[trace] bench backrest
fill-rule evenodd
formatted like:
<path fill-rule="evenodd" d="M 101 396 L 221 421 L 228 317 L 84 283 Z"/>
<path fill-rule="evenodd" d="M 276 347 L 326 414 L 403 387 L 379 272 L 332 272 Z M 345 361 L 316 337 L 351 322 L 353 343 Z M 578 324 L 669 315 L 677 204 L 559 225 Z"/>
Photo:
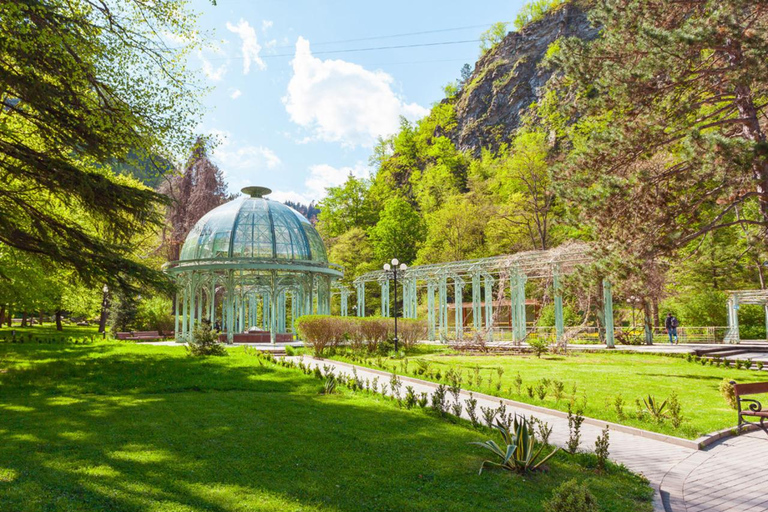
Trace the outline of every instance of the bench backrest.
<path fill-rule="evenodd" d="M 159 336 L 159 332 L 157 331 L 134 331 L 131 333 L 135 336 Z"/>
<path fill-rule="evenodd" d="M 129 332 L 117 332 L 116 334 L 116 338 L 119 339 L 125 339 L 131 336 L 131 333 Z"/>
<path fill-rule="evenodd" d="M 736 397 L 743 395 L 759 394 L 764 393 L 768 393 L 768 382 L 749 383 L 743 384 L 738 384 L 731 380 L 731 384 L 733 385 Z"/>

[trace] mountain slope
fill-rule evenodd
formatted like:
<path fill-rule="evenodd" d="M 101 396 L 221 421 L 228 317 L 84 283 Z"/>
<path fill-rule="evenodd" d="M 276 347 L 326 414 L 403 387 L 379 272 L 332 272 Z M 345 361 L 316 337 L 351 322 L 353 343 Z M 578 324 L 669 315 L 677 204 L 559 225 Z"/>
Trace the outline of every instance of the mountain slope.
<path fill-rule="evenodd" d="M 585 8 L 580 1 L 565 4 L 549 13 L 541 20 L 531 23 L 519 32 L 511 32 L 495 47 L 482 56 L 476 64 L 472 76 L 454 98 L 445 101 L 454 101 L 457 126 L 447 134 L 459 150 L 467 150 L 477 155 L 485 147 L 496 148 L 503 142 L 509 141 L 532 104 L 541 98 L 543 87 L 552 75 L 553 70 L 539 65 L 545 56 L 550 45 L 560 37 L 595 38 L 599 31 L 588 22 Z"/>

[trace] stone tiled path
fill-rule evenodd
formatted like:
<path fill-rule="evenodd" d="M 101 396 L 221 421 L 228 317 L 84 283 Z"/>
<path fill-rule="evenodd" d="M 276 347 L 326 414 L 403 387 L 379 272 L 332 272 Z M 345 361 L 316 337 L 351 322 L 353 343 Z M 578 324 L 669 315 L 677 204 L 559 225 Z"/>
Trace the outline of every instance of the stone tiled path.
<path fill-rule="evenodd" d="M 647 432 L 633 429 L 627 431 L 610 431 L 610 458 L 647 477 L 655 489 L 654 507 L 656 511 L 677 512 L 747 512 L 768 511 L 768 437 L 761 431 L 721 441 L 704 450 L 696 450 L 689 446 L 682 446 L 673 438 L 655 435 L 649 438 Z M 503 400 L 507 407 L 508 412 L 535 416 L 553 426 L 553 432 L 550 441 L 559 446 L 564 446 L 568 437 L 567 420 L 561 412 Z M 593 450 L 595 440 L 605 423 L 587 420 L 582 428 L 582 450 Z M 352 366 L 334 361 L 314 359 L 303 355 L 304 362 L 313 365 L 330 365 L 336 373 L 352 374 Z M 417 393 L 432 393 L 436 385 L 432 382 L 403 377 L 403 387 L 412 386 Z M 357 367 L 357 375 L 363 379 L 379 378 L 380 384 L 389 382 L 389 373 Z M 497 407 L 500 399 L 475 393 L 479 411 L 481 406 Z M 461 397 L 465 401 L 471 393 L 462 390 Z"/>

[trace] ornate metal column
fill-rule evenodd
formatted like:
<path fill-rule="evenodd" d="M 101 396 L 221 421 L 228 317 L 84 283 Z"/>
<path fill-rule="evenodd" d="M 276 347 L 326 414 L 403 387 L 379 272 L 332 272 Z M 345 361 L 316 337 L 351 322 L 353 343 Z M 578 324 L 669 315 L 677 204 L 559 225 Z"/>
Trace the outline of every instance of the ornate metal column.
<path fill-rule="evenodd" d="M 472 274 L 472 300 L 473 322 L 473 327 L 476 332 L 480 331 L 482 325 L 481 320 L 482 322 L 481 285 L 481 276 L 479 271 L 474 271 Z"/>
<path fill-rule="evenodd" d="M 390 317 L 390 300 L 389 295 L 390 287 L 389 278 L 384 274 L 379 278 L 379 282 L 381 290 L 381 315 L 384 317 Z"/>
<path fill-rule="evenodd" d="M 559 279 L 559 269 L 555 268 L 553 272 L 554 309 L 555 317 L 555 332 L 556 342 L 559 347 L 562 344 L 564 339 L 564 324 L 563 307 L 562 290 Z"/>
<path fill-rule="evenodd" d="M 604 312 L 605 334 L 606 346 L 610 348 L 615 348 L 614 335 L 614 322 L 613 309 L 612 288 L 612 284 L 606 279 L 603 280 L 604 302 Z"/>
<path fill-rule="evenodd" d="M 494 279 L 490 274 L 486 273 L 484 276 L 485 314 L 485 327 L 487 331 L 487 335 L 489 342 L 492 338 L 493 316 L 493 289 Z"/>
<path fill-rule="evenodd" d="M 448 312 L 447 289 L 447 275 L 443 272 L 440 276 L 438 281 L 439 321 L 439 331 L 441 339 L 445 336 L 447 336 L 448 326 Z"/>
<path fill-rule="evenodd" d="M 464 329 L 463 322 L 463 291 L 464 281 L 457 275 L 453 275 L 454 287 L 455 320 L 455 332 L 456 340 L 460 340 L 463 339 L 463 333 Z"/>
<path fill-rule="evenodd" d="M 432 279 L 427 279 L 427 307 L 428 311 L 429 341 L 436 341 L 435 316 L 435 294 L 436 282 Z"/>
<path fill-rule="evenodd" d="M 357 313 L 357 317 L 365 317 L 365 282 L 356 282 L 356 291 Z"/>

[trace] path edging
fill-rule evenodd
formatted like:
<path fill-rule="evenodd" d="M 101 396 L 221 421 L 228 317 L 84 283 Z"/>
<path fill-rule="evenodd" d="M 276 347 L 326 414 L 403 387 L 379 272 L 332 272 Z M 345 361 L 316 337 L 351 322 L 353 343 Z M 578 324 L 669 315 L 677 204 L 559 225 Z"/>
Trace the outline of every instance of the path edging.
<path fill-rule="evenodd" d="M 584 416 L 584 423 L 599 427 L 608 426 L 612 430 L 651 439 L 662 442 L 695 450 L 701 450 L 720 440 L 737 435 L 738 429 L 734 426 L 702 436 L 692 440 L 659 433 Z M 471 393 L 476 396 L 481 397 L 487 400 L 500 401 L 505 404 L 518 408 L 566 419 L 568 416 L 566 412 L 529 404 L 470 390 L 462 390 L 463 394 Z M 305 356 L 318 361 L 330 362 L 352 368 L 358 367 L 383 376 L 390 376 L 391 372 L 331 359 L 307 355 Z M 401 380 L 414 383 L 436 385 L 438 383 L 397 374 Z M 742 428 L 742 432 L 749 432 L 755 429 L 755 426 Z"/>

